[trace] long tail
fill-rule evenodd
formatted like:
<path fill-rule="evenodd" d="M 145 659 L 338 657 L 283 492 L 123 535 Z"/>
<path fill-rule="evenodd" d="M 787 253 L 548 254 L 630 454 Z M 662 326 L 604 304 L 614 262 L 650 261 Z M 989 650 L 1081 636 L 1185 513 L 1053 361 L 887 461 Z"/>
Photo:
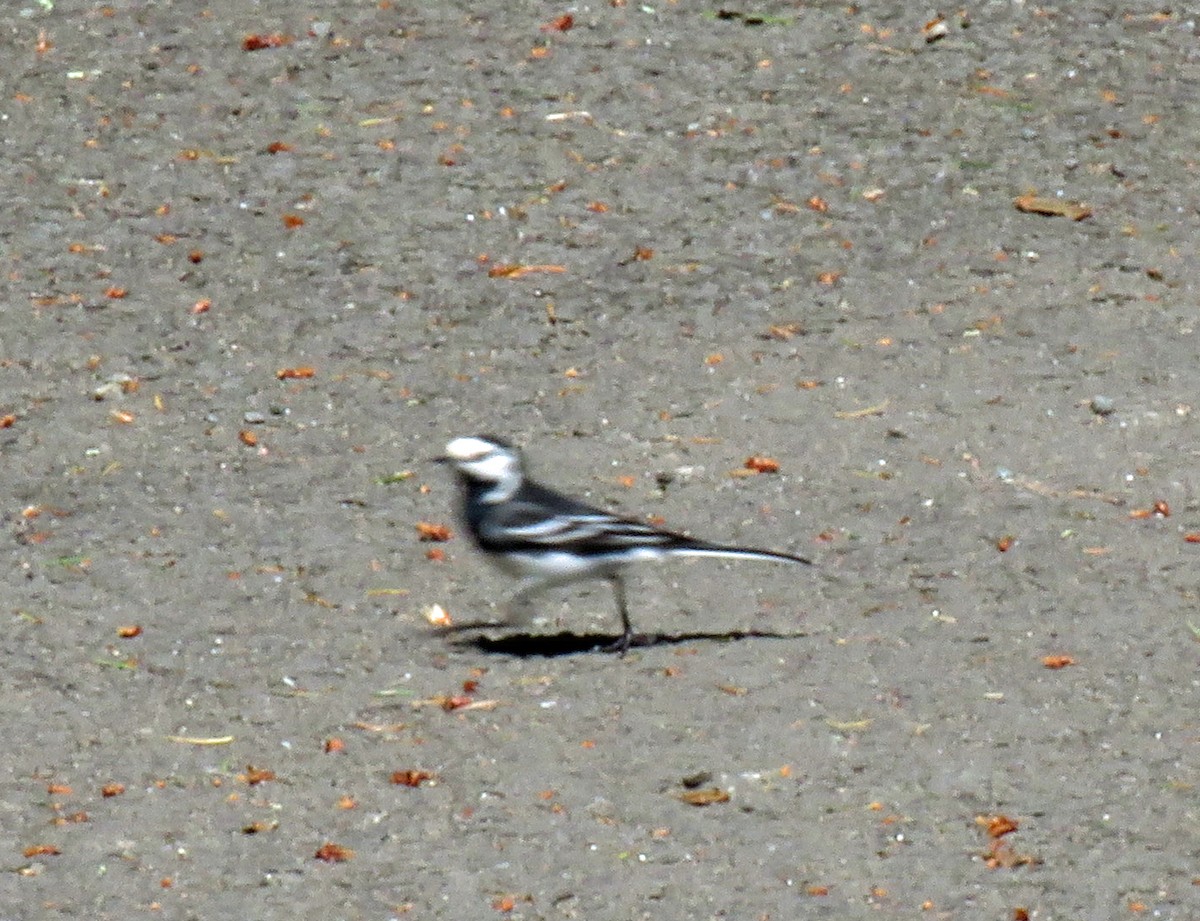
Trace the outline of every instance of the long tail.
<path fill-rule="evenodd" d="M 670 554 L 681 556 L 699 556 L 732 558 L 794 563 L 809 565 L 814 565 L 810 559 L 796 555 L 772 551 L 697 542 L 687 542 L 678 544 L 670 549 Z"/>

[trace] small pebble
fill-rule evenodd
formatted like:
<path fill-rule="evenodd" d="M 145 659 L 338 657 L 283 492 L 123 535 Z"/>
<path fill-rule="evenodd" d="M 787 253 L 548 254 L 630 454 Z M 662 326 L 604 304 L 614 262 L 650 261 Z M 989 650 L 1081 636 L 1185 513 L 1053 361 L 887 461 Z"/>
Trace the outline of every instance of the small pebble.
<path fill-rule="evenodd" d="M 1091 411 L 1097 415 L 1102 416 L 1106 416 L 1115 412 L 1115 402 L 1110 398 L 1102 395 L 1098 395 L 1092 398 L 1090 405 Z"/>
<path fill-rule="evenodd" d="M 248 424 L 261 424 L 265 422 L 266 418 L 265 414 L 259 411 L 248 411 L 243 414 L 244 422 Z"/>

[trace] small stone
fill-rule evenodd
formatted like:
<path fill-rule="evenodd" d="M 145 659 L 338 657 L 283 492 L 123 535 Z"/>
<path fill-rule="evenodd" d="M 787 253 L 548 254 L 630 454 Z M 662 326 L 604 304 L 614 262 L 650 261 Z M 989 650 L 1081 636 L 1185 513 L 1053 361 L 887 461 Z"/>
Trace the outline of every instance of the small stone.
<path fill-rule="evenodd" d="M 1101 416 L 1106 416 L 1115 412 L 1115 404 L 1113 400 L 1107 396 L 1097 395 L 1091 399 L 1090 405 L 1091 411 L 1095 414 Z"/>
<path fill-rule="evenodd" d="M 266 420 L 265 414 L 259 411 L 246 411 L 243 417 L 245 423 L 250 424 L 263 424 Z"/>

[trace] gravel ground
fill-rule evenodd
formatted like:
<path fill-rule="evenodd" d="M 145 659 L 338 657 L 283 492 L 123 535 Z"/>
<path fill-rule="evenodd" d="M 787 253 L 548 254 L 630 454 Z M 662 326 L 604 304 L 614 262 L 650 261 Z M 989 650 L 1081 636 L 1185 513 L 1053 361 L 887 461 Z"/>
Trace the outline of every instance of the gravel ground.
<path fill-rule="evenodd" d="M 0 667 L 0 804 L 5 832 L 0 918 L 1007 919 L 1200 918 L 1197 547 L 1197 266 L 1200 45 L 1187 15 L 1104 3 L 978 2 L 926 42 L 927 10 L 907 4 L 494 4 L 376 2 L 22 3 L 0 12 L 5 58 L 0 134 L 9 190 L 0 228 L 6 272 L 0 317 L 0 468 L 6 556 Z M 450 437 L 477 431 L 511 437 L 550 484 L 703 537 L 813 555 L 815 570 L 701 560 L 638 571 L 630 595 L 643 642 L 624 659 L 593 650 L 618 628 L 604 584 L 551 592 L 529 630 L 437 630 L 422 612 L 437 602 L 459 623 L 494 619 L 510 585 L 460 538 L 450 477 L 430 462 Z M 1033 214 L 1014 203 L 1032 194 L 1088 212 Z M 418 541 L 419 521 L 454 528 L 449 543 Z M 751 454 L 778 460 L 779 472 L 742 475 Z"/>

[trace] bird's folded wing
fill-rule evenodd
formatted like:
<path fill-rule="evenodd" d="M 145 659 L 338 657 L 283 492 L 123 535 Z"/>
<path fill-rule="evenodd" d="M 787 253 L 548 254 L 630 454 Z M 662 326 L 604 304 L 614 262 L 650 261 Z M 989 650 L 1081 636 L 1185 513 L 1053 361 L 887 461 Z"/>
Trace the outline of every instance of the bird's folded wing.
<path fill-rule="evenodd" d="M 676 540 L 675 536 L 640 523 L 599 512 L 579 514 L 547 514 L 544 506 L 521 506 L 517 504 L 505 510 L 506 514 L 481 526 L 481 539 L 485 545 L 506 545 L 513 548 L 552 550 L 556 549 L 587 553 L 602 553 L 640 546 L 649 547 L 668 546 Z"/>

